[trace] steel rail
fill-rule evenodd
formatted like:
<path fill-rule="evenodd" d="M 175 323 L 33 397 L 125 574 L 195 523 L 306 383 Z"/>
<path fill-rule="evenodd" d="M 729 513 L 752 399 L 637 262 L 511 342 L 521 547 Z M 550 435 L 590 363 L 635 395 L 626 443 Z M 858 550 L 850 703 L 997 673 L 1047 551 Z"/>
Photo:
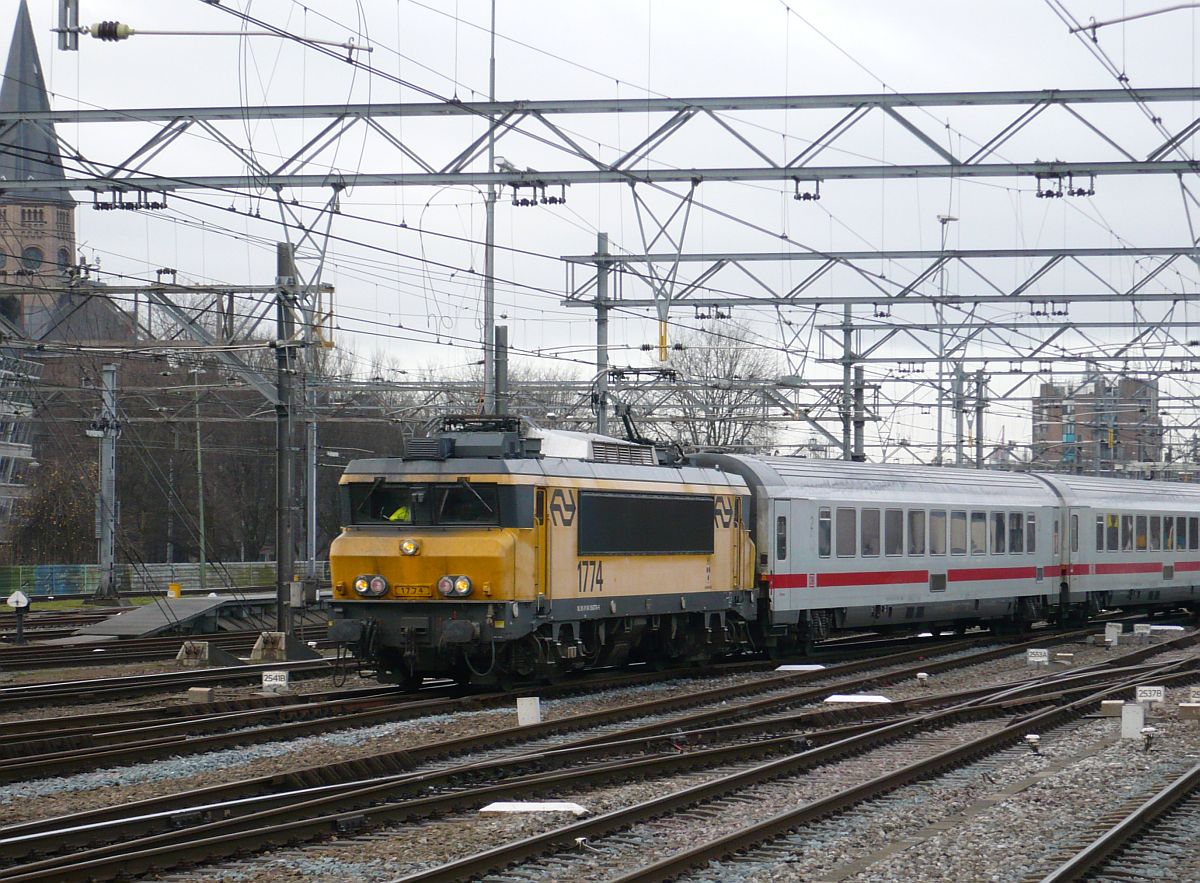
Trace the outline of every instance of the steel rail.
<path fill-rule="evenodd" d="M 267 818 L 277 827 L 282 819 L 293 819 L 318 809 L 345 806 L 346 802 L 376 800 L 385 794 L 393 800 L 402 793 L 427 793 L 433 786 L 465 771 L 472 775 L 471 789 L 409 803 L 403 809 L 394 805 L 383 808 L 389 818 L 410 814 L 409 810 L 430 813 L 476 804 L 484 793 L 495 797 L 516 793 L 513 788 L 542 786 L 551 781 L 581 781 L 581 777 L 611 777 L 622 767 L 607 765 L 564 773 L 562 778 L 538 778 L 500 784 L 481 790 L 476 779 L 488 766 L 509 774 L 536 761 L 544 764 L 547 758 L 607 758 L 622 751 L 651 752 L 682 741 L 711 741 L 721 738 L 720 728 L 698 731 L 679 731 L 684 722 L 675 720 L 658 736 L 644 734 L 639 728 L 622 732 L 622 741 L 582 739 L 551 751 L 501 759 L 488 764 L 469 764 L 430 775 L 389 776 L 372 783 L 354 782 L 286 794 L 273 794 L 254 801 L 239 801 L 238 811 L 282 801 L 283 807 L 244 818 L 221 819 L 203 828 L 207 831 L 223 831 L 242 842 L 258 837 L 254 825 Z M 796 744 L 796 735 L 792 733 L 754 745 L 707 749 L 701 758 L 696 751 L 683 757 L 674 752 L 649 760 L 644 758 L 634 762 L 638 770 L 666 771 L 681 764 L 694 766 L 704 759 L 727 762 L 736 756 L 756 757 L 766 750 L 788 750 Z M 879 723 L 843 723 L 879 713 L 880 709 L 867 707 L 809 712 L 755 724 L 760 729 L 788 730 L 804 720 L 810 723 L 842 723 L 838 728 L 812 740 L 818 742 L 877 728 Z M 39 837 L 63 845 L 96 836 L 102 827 L 118 837 L 123 829 L 94 823 L 64 826 L 43 823 L 40 831 L 6 839 L 0 854 L 15 849 L 35 849 Z M 101 856 L 112 856 L 135 844 L 122 843 L 93 849 L 84 857 L 67 857 L 27 866 L 24 872 L 33 873 L 36 867 L 55 874 L 79 858 L 95 873 Z M 962 715 L 978 715 L 997 711 L 1009 717 L 1014 706 L 1046 702 L 1045 696 L 1014 698 L 1011 687 L 1004 690 L 1004 702 L 991 707 L 965 704 L 959 706 Z M 153 855 L 163 855 L 154 844 L 179 841 L 200 832 L 195 829 L 184 832 L 172 832 L 137 841 Z M 949 697 L 931 696 L 894 704 L 888 712 L 918 708 Z M 151 825 L 148 815 L 133 807 L 139 834 Z M 724 738 L 743 736 L 750 729 L 738 723 L 730 726 Z M 984 697 L 995 688 L 979 688 L 950 698 Z M 333 824 L 350 827 L 357 815 L 340 813 Z M 889 680 L 906 676 L 910 672 L 893 672 L 876 679 Z M 1075 672 L 1064 672 L 1061 680 L 1077 680 L 1085 676 Z M 1092 672 L 1091 678 L 1112 679 L 1114 672 Z M 745 707 L 727 710 L 727 717 L 742 717 Z M 302 827 L 323 822 L 300 818 L 294 822 Z M 961 666 L 980 661 L 978 655 L 957 661 Z M 231 811 L 218 805 L 207 812 L 227 815 Z M 815 691 L 822 695 L 841 687 L 828 685 Z M 1092 688 L 1076 685 L 1067 692 L 1078 693 Z M 291 838 L 296 835 L 295 826 L 283 825 Z M 293 798 L 315 795 L 315 800 L 296 802 Z M 1035 689 L 1041 679 L 1034 679 L 1025 685 Z M 215 849 L 209 836 L 204 849 Z M 125 868 L 128 860 L 123 856 L 117 863 Z M 375 808 L 364 811 L 374 816 Z M 124 824 L 118 819 L 112 825 Z"/>
<path fill-rule="evenodd" d="M 928 647 L 887 657 L 856 661 L 814 672 L 795 673 L 770 678 L 755 684 L 736 685 L 664 699 L 652 700 L 621 708 L 588 713 L 531 726 L 517 727 L 346 761 L 329 763 L 286 774 L 251 779 L 143 801 L 133 804 L 94 810 L 55 819 L 30 822 L 0 829 L 0 838 L 46 831 L 47 826 L 70 827 L 92 824 L 133 813 L 139 816 L 194 805 L 195 801 L 211 802 L 244 798 L 268 791 L 341 782 L 367 773 L 390 774 L 411 769 L 420 762 L 521 741 L 545 737 L 652 714 L 660 714 L 704 704 L 721 703 L 794 684 L 801 690 L 778 698 L 774 704 L 757 702 L 724 708 L 726 715 L 759 712 L 827 694 L 832 689 L 862 686 L 859 680 L 813 690 L 802 686 L 806 681 L 871 669 L 894 662 L 920 660 L 920 665 L 887 675 L 891 678 L 903 678 L 930 667 Z M 644 724 L 630 731 L 643 738 L 703 724 L 714 719 L 708 710 L 683 718 L 675 718 L 655 728 Z M 464 699 L 457 709 L 485 707 L 496 698 Z M 954 652 L 970 641 L 951 644 L 944 652 Z M 428 704 L 429 713 L 445 712 L 447 708 Z M 957 657 L 955 663 L 965 665 L 977 657 Z M 497 694 L 500 702 L 511 703 L 511 694 Z M 1022 645 L 1014 645 L 1007 652 L 1019 652 Z M 995 650 L 987 650 L 986 658 L 993 658 Z"/>
<path fill-rule="evenodd" d="M 1168 785 L 1094 841 L 1042 879 L 1042 883 L 1067 883 L 1085 878 L 1089 873 L 1099 870 L 1104 863 L 1151 826 L 1158 819 L 1188 799 L 1200 786 L 1200 763 Z"/>
<path fill-rule="evenodd" d="M 1059 725 L 1079 715 L 1102 699 L 1133 687 L 1130 681 L 1120 686 L 1102 690 L 1061 706 L 1019 719 L 1002 730 L 847 789 L 825 798 L 813 801 L 692 849 L 683 851 L 615 879 L 612 883 L 647 883 L 672 879 L 710 861 L 718 861 L 788 833 L 799 827 L 881 796 L 903 786 L 970 762 L 987 753 L 1018 742 L 1032 728 L 1046 728 Z M 1174 677 L 1193 681 L 1197 674 L 1192 671 Z M 403 880 L 426 881 L 426 877 L 414 876 Z"/>
<path fill-rule="evenodd" d="M 487 800 L 516 797 L 562 784 L 592 784 L 671 773 L 751 760 L 780 751 L 793 753 L 798 737 L 792 733 L 770 739 L 681 753 L 639 738 L 593 745 L 573 744 L 549 751 L 410 777 L 390 777 L 371 783 L 352 783 L 349 789 L 314 789 L 295 795 L 270 795 L 270 801 L 284 801 L 280 807 L 234 818 L 221 818 L 222 806 L 210 809 L 217 820 L 185 831 L 176 830 L 93 849 L 82 855 L 59 856 L 0 872 L 0 879 L 18 880 L 104 878 L 111 874 L 162 867 L 168 846 L 188 854 L 197 848 L 221 855 L 258 845 L 263 837 L 288 841 L 337 830 L 347 834 L 371 821 L 426 818 L 474 806 Z M 805 752 L 807 766 L 826 762 L 864 748 L 862 744 L 846 742 L 886 730 L 894 733 L 893 724 L 909 724 L 905 731 L 917 730 L 928 716 L 920 715 L 908 721 L 854 723 L 803 736 L 806 746 L 830 747 L 828 752 Z M 602 762 L 565 771 L 515 777 L 493 784 L 479 784 L 476 779 L 485 769 L 518 773 L 533 762 L 545 763 L 548 758 Z M 1007 699 L 998 703 L 973 705 L 962 704 L 936 719 L 942 723 L 1010 715 L 1014 703 Z M 844 709 L 809 713 L 815 717 L 850 718 L 859 713 L 875 713 L 876 709 Z M 447 787 L 449 779 L 466 775 L 471 777 L 454 792 L 426 796 L 432 789 Z M 384 797 L 389 802 L 355 812 L 345 809 L 346 802 L 377 803 Z M 613 755 L 657 751 L 654 755 L 613 762 Z M 1046 698 L 1034 696 L 1021 700 L 1022 704 L 1045 704 Z M 48 831 L 46 837 L 76 834 L 75 831 Z M 399 803 L 398 797 L 421 794 Z M 788 723 L 780 721 L 776 727 L 786 729 Z M 986 695 L 986 688 L 970 692 Z M 145 815 L 134 820 L 144 825 Z M 917 705 L 931 700 L 922 696 Z M 1087 692 L 1081 685 L 1073 692 Z"/>

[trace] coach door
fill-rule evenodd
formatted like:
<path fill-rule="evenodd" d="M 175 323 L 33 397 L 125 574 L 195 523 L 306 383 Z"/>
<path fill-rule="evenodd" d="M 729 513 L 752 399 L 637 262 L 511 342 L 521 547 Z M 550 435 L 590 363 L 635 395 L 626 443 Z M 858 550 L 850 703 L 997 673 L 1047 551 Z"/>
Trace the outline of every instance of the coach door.
<path fill-rule="evenodd" d="M 547 571 L 547 565 L 549 553 L 549 533 L 547 529 L 547 504 L 546 489 L 540 487 L 535 489 L 534 528 L 534 590 L 535 598 L 539 598 L 548 594 L 546 589 Z"/>
<path fill-rule="evenodd" d="M 792 607 L 788 602 L 791 592 L 786 587 L 793 584 L 789 578 L 793 571 L 792 563 L 799 550 L 794 549 L 792 541 L 794 528 L 793 522 L 794 514 L 792 501 L 776 499 L 774 503 L 774 521 L 771 527 L 771 544 L 769 553 L 771 557 L 771 571 L 774 577 L 772 585 L 777 589 L 771 593 L 772 608 L 778 609 Z"/>

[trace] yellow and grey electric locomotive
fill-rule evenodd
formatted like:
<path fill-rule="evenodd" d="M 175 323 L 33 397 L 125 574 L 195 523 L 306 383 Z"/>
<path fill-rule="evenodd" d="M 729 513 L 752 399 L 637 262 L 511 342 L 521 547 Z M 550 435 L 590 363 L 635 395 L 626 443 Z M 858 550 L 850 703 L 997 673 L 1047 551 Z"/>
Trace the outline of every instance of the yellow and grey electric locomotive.
<path fill-rule="evenodd" d="M 343 531 L 329 551 L 336 621 L 330 636 L 347 644 L 383 676 L 414 684 L 423 676 L 448 675 L 479 684 L 508 683 L 634 660 L 706 660 L 751 644 L 748 623 L 755 618 L 754 549 L 745 526 L 750 502 L 745 481 L 734 473 L 660 463 L 653 448 L 581 433 L 527 430 L 512 417 L 450 417 L 434 437 L 410 440 L 402 458 L 364 459 L 349 464 L 340 482 Z"/>

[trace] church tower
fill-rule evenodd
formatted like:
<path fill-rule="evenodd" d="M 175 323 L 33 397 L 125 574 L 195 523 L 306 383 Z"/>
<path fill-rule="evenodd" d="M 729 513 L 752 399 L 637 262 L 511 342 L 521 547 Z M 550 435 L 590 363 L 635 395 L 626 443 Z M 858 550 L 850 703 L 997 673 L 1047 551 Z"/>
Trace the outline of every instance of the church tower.
<path fill-rule="evenodd" d="M 20 294 L 0 293 L 0 315 L 30 338 L 40 339 L 57 310 L 60 297 L 44 288 L 62 286 L 75 259 L 74 200 L 66 187 L 12 196 L 3 194 L 3 181 L 32 180 L 65 181 L 62 159 L 53 125 L 23 120 L 0 128 L 0 281 L 28 289 Z M 50 105 L 26 0 L 21 0 L 0 91 L 0 111 L 26 113 L 50 111 Z"/>

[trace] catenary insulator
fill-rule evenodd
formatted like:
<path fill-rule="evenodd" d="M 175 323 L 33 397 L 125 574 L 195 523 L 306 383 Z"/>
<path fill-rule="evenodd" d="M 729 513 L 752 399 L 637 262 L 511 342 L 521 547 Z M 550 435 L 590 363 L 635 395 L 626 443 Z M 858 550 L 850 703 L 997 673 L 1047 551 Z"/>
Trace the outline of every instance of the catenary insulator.
<path fill-rule="evenodd" d="M 89 31 L 92 36 L 103 41 L 116 41 L 126 39 L 136 33 L 133 27 L 123 23 L 111 21 L 104 21 L 90 25 Z"/>

